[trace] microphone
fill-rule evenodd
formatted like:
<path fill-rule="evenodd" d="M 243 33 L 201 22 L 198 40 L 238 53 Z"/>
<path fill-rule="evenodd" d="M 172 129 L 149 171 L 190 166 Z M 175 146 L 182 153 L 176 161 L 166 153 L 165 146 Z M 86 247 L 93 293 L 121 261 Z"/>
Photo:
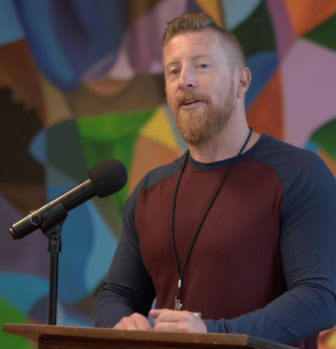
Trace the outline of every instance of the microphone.
<path fill-rule="evenodd" d="M 16 239 L 22 238 L 35 230 L 42 227 L 52 215 L 56 205 L 62 205 L 65 211 L 69 211 L 86 201 L 97 195 L 99 197 L 105 197 L 114 193 L 122 189 L 125 185 L 127 181 L 127 172 L 125 167 L 118 159 L 107 159 L 98 163 L 88 170 L 88 179 L 48 203 L 40 208 L 32 212 L 28 215 L 12 225 L 9 230 L 13 238 Z"/>

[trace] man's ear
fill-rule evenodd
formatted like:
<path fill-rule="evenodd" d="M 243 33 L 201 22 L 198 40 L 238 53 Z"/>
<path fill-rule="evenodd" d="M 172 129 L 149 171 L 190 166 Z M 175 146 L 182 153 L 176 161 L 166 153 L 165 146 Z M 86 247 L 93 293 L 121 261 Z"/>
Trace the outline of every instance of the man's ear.
<path fill-rule="evenodd" d="M 252 75 L 250 69 L 247 67 L 242 67 L 244 68 L 240 68 L 238 72 L 238 80 L 237 97 L 241 97 L 246 94 L 247 91 L 250 85 Z"/>

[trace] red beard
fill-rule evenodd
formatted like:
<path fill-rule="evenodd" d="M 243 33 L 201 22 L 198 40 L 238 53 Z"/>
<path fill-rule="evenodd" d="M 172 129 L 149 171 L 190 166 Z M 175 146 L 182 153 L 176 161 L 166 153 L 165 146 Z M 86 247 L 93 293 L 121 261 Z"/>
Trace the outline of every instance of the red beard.
<path fill-rule="evenodd" d="M 208 141 L 219 133 L 223 128 L 231 116 L 234 105 L 234 92 L 231 87 L 228 97 L 222 107 L 216 107 L 212 105 L 211 98 L 207 95 L 203 95 L 190 92 L 185 92 L 177 97 L 172 111 L 177 124 L 177 126 L 181 136 L 187 144 L 198 145 Z M 202 105 L 196 106 L 192 108 L 184 111 L 181 107 L 186 100 L 202 101 Z"/>

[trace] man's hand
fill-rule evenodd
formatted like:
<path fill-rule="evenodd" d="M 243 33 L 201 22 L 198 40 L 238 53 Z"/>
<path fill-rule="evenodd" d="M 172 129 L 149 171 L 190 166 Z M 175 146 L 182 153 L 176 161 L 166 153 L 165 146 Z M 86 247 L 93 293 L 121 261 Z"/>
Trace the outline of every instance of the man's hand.
<path fill-rule="evenodd" d="M 177 311 L 165 309 L 153 309 L 148 313 L 156 320 L 155 322 L 154 331 L 166 331 L 189 332 L 207 333 L 207 328 L 203 320 L 191 312 L 183 311 Z"/>
<path fill-rule="evenodd" d="M 129 316 L 125 317 L 124 317 L 113 327 L 114 329 L 125 330 L 148 330 L 146 331 L 152 330 L 152 328 L 146 317 L 145 318 L 142 314 L 136 313 L 134 313 Z"/>

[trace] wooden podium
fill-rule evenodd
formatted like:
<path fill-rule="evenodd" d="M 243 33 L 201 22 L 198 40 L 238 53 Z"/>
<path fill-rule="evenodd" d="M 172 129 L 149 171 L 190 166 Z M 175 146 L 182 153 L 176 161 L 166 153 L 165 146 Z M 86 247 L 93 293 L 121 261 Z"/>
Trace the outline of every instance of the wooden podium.
<path fill-rule="evenodd" d="M 184 348 L 201 349 L 248 349 L 252 348 L 257 349 L 293 349 L 291 347 L 270 341 L 245 335 L 225 334 L 215 334 L 209 333 L 205 334 L 193 333 L 162 332 L 142 331 L 129 331 L 100 328 L 76 327 L 45 325 L 19 324 L 4 324 L 3 327 L 4 332 L 37 341 L 39 349 L 102 349 L 148 349 L 171 349 L 176 348 L 180 349 Z"/>

